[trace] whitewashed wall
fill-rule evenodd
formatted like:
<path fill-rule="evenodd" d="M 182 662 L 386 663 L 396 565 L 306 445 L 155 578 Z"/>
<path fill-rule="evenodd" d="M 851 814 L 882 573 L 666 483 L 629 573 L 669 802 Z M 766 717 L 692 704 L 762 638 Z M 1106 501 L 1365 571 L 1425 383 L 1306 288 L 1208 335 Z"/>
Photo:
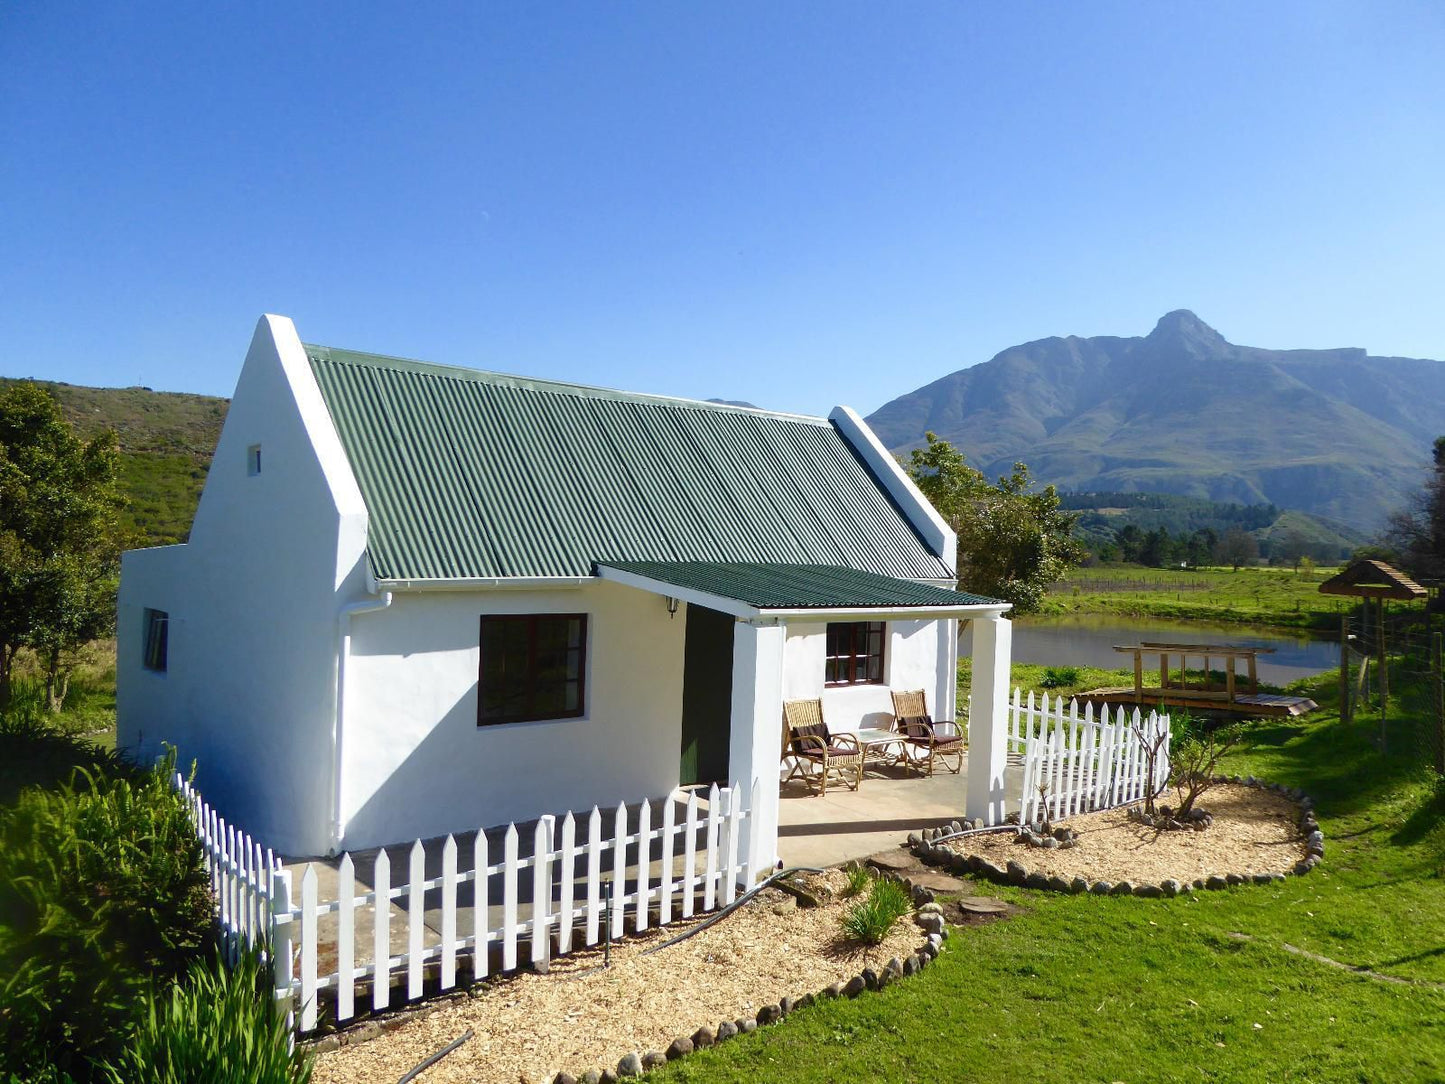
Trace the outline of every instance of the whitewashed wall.
<path fill-rule="evenodd" d="M 678 785 L 680 753 L 685 610 L 670 618 L 664 597 L 605 581 L 596 581 L 581 587 L 543 591 L 498 590 L 396 594 L 391 608 L 354 617 L 347 683 L 343 780 L 344 848 L 351 849 L 534 818 L 543 813 L 617 803 L 619 795 L 662 795 Z M 586 716 L 574 719 L 476 726 L 479 618 L 482 613 L 549 613 L 587 613 Z"/>
<path fill-rule="evenodd" d="M 956 621 L 888 621 L 888 642 L 885 652 L 884 684 L 825 688 L 826 623 L 789 623 L 784 657 L 783 700 L 821 698 L 829 727 L 840 732 L 889 725 L 893 711 L 891 691 L 925 689 L 931 713 L 937 718 L 953 718 L 956 685 L 950 643 L 956 629 Z"/>
<path fill-rule="evenodd" d="M 123 561 L 118 633 L 117 711 L 119 745 L 146 758 L 159 752 L 163 740 L 178 746 L 182 768 L 198 760 L 198 784 L 223 814 L 284 853 L 321 853 L 329 844 L 330 745 L 336 677 L 337 614 L 342 604 L 363 593 L 366 515 L 293 325 L 282 317 L 261 320 L 238 382 L 187 546 L 129 553 Z M 145 607 L 167 610 L 170 616 L 167 672 L 160 676 L 141 667 Z M 248 473 L 247 450 L 257 443 L 262 447 L 262 471 Z"/>

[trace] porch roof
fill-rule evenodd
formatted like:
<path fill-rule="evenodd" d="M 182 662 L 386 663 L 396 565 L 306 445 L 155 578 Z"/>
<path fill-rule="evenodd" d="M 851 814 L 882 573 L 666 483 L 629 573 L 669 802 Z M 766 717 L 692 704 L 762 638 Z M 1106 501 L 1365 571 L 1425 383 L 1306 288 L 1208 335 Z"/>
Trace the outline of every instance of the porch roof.
<path fill-rule="evenodd" d="M 597 563 L 597 576 L 740 616 L 804 616 L 827 617 L 854 614 L 931 617 L 968 617 L 1001 612 L 1010 607 L 1007 602 L 927 584 L 839 566 L 728 562 L 612 561 Z"/>

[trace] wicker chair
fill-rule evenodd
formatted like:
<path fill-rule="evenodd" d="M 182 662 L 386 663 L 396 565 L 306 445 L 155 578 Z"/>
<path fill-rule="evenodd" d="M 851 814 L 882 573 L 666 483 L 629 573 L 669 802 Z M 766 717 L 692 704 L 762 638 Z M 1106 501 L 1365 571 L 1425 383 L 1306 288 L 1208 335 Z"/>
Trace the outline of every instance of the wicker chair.
<path fill-rule="evenodd" d="M 954 762 L 951 772 L 957 775 L 961 770 L 966 744 L 966 737 L 954 721 L 934 721 L 928 713 L 924 690 L 892 693 L 897 730 L 904 734 L 907 744 L 916 751 L 912 759 L 914 765 L 931 777 L 936 762 L 941 762 L 948 768 L 947 758 L 953 758 Z"/>
<path fill-rule="evenodd" d="M 816 782 L 820 796 L 825 794 L 830 777 L 854 790 L 860 786 L 863 769 L 863 752 L 856 739 L 848 734 L 832 735 L 823 719 L 821 699 L 785 702 L 783 706 L 784 730 L 783 758 L 793 757 L 793 766 L 784 783 L 796 777 L 810 785 Z"/>

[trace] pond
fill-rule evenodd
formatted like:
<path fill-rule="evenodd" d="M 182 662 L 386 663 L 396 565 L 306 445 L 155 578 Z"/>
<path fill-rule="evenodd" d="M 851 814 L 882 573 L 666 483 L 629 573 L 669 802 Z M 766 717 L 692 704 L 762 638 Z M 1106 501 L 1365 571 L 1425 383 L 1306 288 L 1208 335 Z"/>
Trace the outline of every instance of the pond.
<path fill-rule="evenodd" d="M 1274 653 L 1258 656 L 1259 681 L 1279 686 L 1338 667 L 1339 643 L 1304 631 L 1296 633 L 1246 626 L 1216 625 L 1145 618 L 1134 619 L 1112 615 L 1086 615 L 1068 617 L 1019 619 L 1013 625 L 1013 659 L 1017 662 L 1051 665 L 1073 665 L 1115 669 L 1133 665 L 1130 656 L 1112 650 L 1114 645 L 1133 645 L 1142 641 L 1196 644 L 1223 644 L 1274 649 Z M 971 632 L 965 632 L 959 649 L 962 656 L 971 651 Z M 1197 667 L 1200 661 L 1191 658 L 1191 666 Z"/>

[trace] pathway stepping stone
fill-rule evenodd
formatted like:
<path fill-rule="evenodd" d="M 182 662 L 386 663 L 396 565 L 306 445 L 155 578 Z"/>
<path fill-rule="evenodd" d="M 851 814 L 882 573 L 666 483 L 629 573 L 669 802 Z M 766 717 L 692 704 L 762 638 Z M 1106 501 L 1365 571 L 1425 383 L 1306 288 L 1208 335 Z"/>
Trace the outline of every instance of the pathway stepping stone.
<path fill-rule="evenodd" d="M 915 886 L 924 888 L 931 892 L 953 893 L 960 890 L 962 883 L 957 876 L 950 875 L 935 871 L 923 871 L 909 874 L 909 879 Z"/>
<path fill-rule="evenodd" d="M 1010 906 L 1003 900 L 989 897 L 963 897 L 955 901 L 961 910 L 967 913 L 983 915 L 1007 914 Z"/>
<path fill-rule="evenodd" d="M 903 872 L 917 867 L 918 863 L 916 858 L 905 850 L 901 849 L 879 852 L 865 859 L 866 864 L 887 872 Z"/>

